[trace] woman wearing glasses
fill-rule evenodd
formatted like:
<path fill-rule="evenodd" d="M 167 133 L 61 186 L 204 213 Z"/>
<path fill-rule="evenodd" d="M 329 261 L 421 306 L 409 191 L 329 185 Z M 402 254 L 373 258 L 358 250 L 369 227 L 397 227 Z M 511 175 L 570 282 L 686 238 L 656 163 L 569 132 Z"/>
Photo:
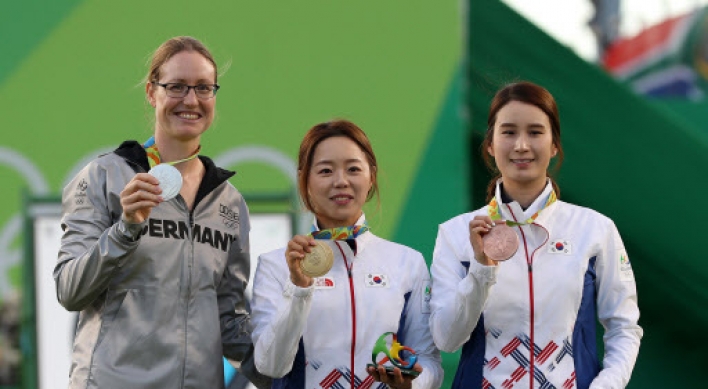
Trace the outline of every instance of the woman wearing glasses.
<path fill-rule="evenodd" d="M 114 151 L 91 162 L 64 188 L 61 248 L 54 274 L 59 302 L 69 311 L 81 311 L 73 351 L 73 361 L 70 374 L 70 388 L 224 388 L 222 356 L 241 361 L 250 345 L 249 320 L 244 295 L 249 273 L 249 214 L 241 194 L 227 181 L 234 173 L 217 167 L 210 159 L 199 154 L 201 137 L 213 121 L 218 87 L 216 64 L 207 48 L 193 37 L 176 37 L 165 42 L 154 53 L 146 82 L 146 98 L 155 111 L 154 136 L 143 144 L 133 141 L 125 141 Z"/>
<path fill-rule="evenodd" d="M 617 229 L 610 219 L 592 210 L 560 201 L 558 186 L 548 175 L 550 160 L 563 157 L 558 110 L 554 98 L 546 89 L 527 81 L 506 85 L 493 97 L 488 118 L 488 127 L 483 145 L 484 158 L 497 175 L 488 188 L 488 205 L 476 211 L 458 216 L 440 225 L 431 268 L 433 279 L 431 330 L 437 346 L 444 351 L 463 350 L 452 388 L 624 388 L 628 383 L 638 352 L 642 330 L 637 324 L 639 315 L 635 283 L 628 257 Z M 595 331 L 598 318 L 604 327 L 604 359 L 597 353 Z"/>

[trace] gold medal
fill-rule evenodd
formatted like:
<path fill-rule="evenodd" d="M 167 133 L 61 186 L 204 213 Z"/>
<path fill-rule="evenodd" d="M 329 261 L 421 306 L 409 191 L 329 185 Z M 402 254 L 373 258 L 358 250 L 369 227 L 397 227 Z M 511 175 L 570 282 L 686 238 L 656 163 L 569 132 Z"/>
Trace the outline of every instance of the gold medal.
<path fill-rule="evenodd" d="M 320 240 L 316 240 L 316 246 L 311 247 L 311 252 L 306 254 L 300 263 L 300 268 L 305 275 L 313 278 L 320 277 L 329 272 L 333 265 L 334 258 L 334 254 L 330 246 L 324 241 Z"/>

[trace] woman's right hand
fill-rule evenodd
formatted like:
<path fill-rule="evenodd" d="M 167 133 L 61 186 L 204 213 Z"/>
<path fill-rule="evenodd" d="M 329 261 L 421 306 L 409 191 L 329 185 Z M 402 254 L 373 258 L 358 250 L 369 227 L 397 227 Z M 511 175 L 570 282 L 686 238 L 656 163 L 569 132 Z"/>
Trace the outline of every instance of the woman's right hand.
<path fill-rule="evenodd" d="M 296 235 L 287 244 L 285 255 L 290 272 L 290 276 L 291 280 L 296 286 L 304 288 L 309 287 L 313 282 L 313 278 L 305 275 L 301 270 L 300 263 L 307 253 L 311 252 L 312 247 L 316 245 L 315 240 L 312 236 Z"/>
<path fill-rule="evenodd" d="M 495 224 L 488 215 L 477 215 L 469 222 L 469 239 L 473 249 L 475 258 L 480 264 L 487 266 L 496 266 L 498 261 L 491 260 L 484 254 L 483 236 L 488 233 Z"/>
<path fill-rule="evenodd" d="M 163 201 L 160 195 L 162 191 L 159 185 L 158 179 L 147 173 L 137 173 L 126 185 L 120 194 L 120 199 L 123 210 L 123 218 L 126 223 L 137 224 L 141 223 L 147 219 L 152 209 Z"/>

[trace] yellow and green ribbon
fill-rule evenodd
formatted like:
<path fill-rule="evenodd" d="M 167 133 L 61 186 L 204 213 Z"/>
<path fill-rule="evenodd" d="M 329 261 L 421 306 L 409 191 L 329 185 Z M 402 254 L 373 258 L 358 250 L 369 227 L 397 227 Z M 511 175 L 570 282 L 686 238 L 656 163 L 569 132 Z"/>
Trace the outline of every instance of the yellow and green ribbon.
<path fill-rule="evenodd" d="M 557 200 L 556 192 L 552 190 L 544 206 L 538 211 L 525 221 L 518 222 L 509 220 L 505 221 L 506 225 L 511 227 L 516 226 L 532 224 L 541 212 Z M 494 221 L 501 220 L 501 213 L 499 203 L 494 196 L 488 205 L 488 214 L 490 218 Z"/>
<path fill-rule="evenodd" d="M 152 168 L 162 163 L 158 149 L 153 136 L 148 139 L 143 145 L 145 149 L 147 156 L 148 161 L 150 168 Z M 173 165 L 191 160 L 197 157 L 201 149 L 201 144 L 194 153 L 190 156 L 186 158 L 175 161 L 170 162 L 166 162 L 166 164 Z"/>
<path fill-rule="evenodd" d="M 316 239 L 327 240 L 350 240 L 354 239 L 365 232 L 370 230 L 367 224 L 364 220 L 364 223 L 360 225 L 340 227 L 333 228 L 320 230 L 315 230 L 313 225 L 313 229 L 310 234 Z"/>

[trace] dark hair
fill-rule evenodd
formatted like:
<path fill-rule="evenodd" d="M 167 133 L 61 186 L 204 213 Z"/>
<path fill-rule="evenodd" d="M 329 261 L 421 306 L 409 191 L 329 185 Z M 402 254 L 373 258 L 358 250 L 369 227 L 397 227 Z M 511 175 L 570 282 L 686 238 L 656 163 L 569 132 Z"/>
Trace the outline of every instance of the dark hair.
<path fill-rule="evenodd" d="M 175 55 L 183 51 L 193 51 L 198 53 L 205 57 L 214 66 L 215 74 L 215 84 L 217 81 L 217 65 L 211 53 L 202 42 L 195 38 L 187 36 L 179 36 L 169 39 L 158 47 L 151 57 L 149 70 L 147 75 L 146 82 L 150 82 L 159 81 L 160 75 L 160 67 Z"/>
<path fill-rule="evenodd" d="M 544 112 L 547 116 L 551 126 L 552 142 L 557 149 L 557 161 L 554 165 L 552 174 L 548 174 L 556 194 L 560 199 L 560 189 L 552 176 L 558 171 L 564 158 L 561 140 L 560 120 L 556 101 L 548 90 L 536 84 L 526 81 L 522 81 L 506 85 L 495 94 L 490 105 L 485 137 L 482 143 L 482 155 L 486 165 L 495 175 L 490 182 L 487 188 L 487 202 L 495 195 L 496 182 L 501 176 L 492 158 L 487 151 L 492 144 L 497 113 L 507 104 L 514 100 L 535 106 Z"/>
<path fill-rule="evenodd" d="M 335 120 L 318 124 L 312 127 L 306 134 L 301 143 L 298 156 L 298 182 L 299 192 L 306 209 L 314 213 L 315 211 L 312 203 L 308 195 L 308 182 L 313 161 L 314 152 L 319 143 L 328 138 L 333 137 L 345 137 L 355 142 L 366 156 L 370 169 L 371 174 L 372 186 L 367 195 L 366 201 L 369 201 L 374 195 L 378 196 L 377 164 L 375 154 L 368 138 L 361 128 L 349 121 L 345 120 Z"/>

